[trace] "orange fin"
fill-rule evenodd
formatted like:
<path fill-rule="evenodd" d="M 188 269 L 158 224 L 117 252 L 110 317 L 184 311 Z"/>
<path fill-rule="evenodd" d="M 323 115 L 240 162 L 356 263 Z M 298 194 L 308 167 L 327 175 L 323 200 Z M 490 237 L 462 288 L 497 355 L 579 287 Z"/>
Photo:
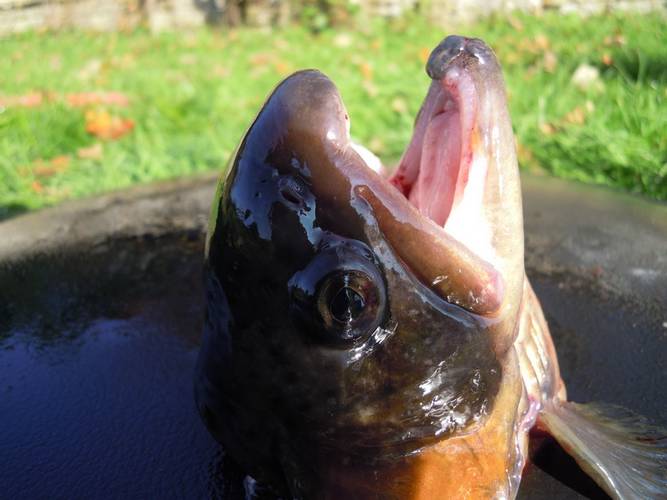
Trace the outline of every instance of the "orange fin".
<path fill-rule="evenodd" d="M 577 462 L 579 466 L 597 482 L 613 499 L 667 499 L 667 431 L 650 425 L 645 418 L 621 407 L 601 404 L 580 404 L 556 400 L 546 405 L 539 416 L 539 422 Z"/>

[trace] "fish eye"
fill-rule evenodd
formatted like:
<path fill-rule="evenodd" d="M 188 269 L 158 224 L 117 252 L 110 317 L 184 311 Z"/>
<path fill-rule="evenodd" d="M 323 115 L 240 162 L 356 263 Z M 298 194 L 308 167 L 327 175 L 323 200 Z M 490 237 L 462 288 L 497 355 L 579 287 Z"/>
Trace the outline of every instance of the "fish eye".
<path fill-rule="evenodd" d="M 318 253 L 305 269 L 295 274 L 288 285 L 291 298 L 291 313 L 299 325 L 303 326 L 310 337 L 324 343 L 344 346 L 368 338 L 384 321 L 386 305 L 386 291 L 383 277 L 373 259 L 370 249 L 357 241 L 356 244 L 344 245 L 337 244 Z"/>
<path fill-rule="evenodd" d="M 317 309 L 322 325 L 328 334 L 344 341 L 355 340 L 371 333 L 378 325 L 377 318 L 381 301 L 379 295 L 380 290 L 374 282 L 372 277 L 361 271 L 355 270 L 347 271 L 335 271 L 324 278 L 318 288 L 317 297 Z"/>

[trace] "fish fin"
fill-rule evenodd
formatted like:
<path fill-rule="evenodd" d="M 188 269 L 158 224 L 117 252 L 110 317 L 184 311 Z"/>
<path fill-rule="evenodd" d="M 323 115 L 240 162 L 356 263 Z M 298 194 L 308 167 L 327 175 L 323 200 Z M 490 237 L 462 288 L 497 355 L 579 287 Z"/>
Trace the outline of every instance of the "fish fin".
<path fill-rule="evenodd" d="M 548 431 L 588 475 L 592 477 L 607 494 L 616 499 L 667 499 L 667 431 L 649 424 L 645 418 L 621 407 L 602 404 L 580 404 L 556 400 L 547 404 L 539 415 L 538 426 Z"/>

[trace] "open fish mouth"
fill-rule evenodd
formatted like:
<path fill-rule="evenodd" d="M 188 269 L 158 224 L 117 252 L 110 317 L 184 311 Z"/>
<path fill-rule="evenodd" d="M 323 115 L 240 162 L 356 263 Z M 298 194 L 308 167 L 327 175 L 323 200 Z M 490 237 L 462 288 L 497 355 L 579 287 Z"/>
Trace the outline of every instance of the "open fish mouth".
<path fill-rule="evenodd" d="M 434 49 L 425 69 L 433 81 L 416 120 L 413 135 L 396 170 L 388 179 L 418 213 L 432 223 L 427 229 L 444 246 L 450 247 L 451 258 L 443 258 L 439 261 L 441 272 L 424 273 L 424 260 L 401 257 L 420 278 L 447 300 L 478 314 L 491 315 L 498 312 L 503 302 L 504 257 L 496 246 L 494 234 L 497 230 L 498 214 L 490 213 L 495 210 L 508 212 L 502 201 L 504 162 L 513 167 L 514 151 L 509 157 L 497 147 L 501 141 L 507 142 L 507 131 L 501 131 L 494 115 L 496 108 L 504 106 L 504 87 L 498 77 L 500 70 L 492 51 L 481 40 L 450 36 Z M 384 233 L 394 233 L 394 249 L 400 253 L 405 239 L 397 237 L 393 227 Z M 465 282 L 448 283 L 455 273 L 466 277 Z M 400 209 L 393 213 L 400 220 Z"/>
<path fill-rule="evenodd" d="M 472 159 L 472 144 L 476 107 L 475 89 L 469 74 L 449 62 L 445 72 L 434 69 L 438 58 L 432 55 L 427 66 L 427 71 L 434 81 L 416 121 L 415 131 L 396 172 L 390 180 L 409 200 L 419 211 L 440 226 L 444 227 L 454 207 L 459 205 L 468 182 Z M 466 39 L 460 39 L 462 49 Z"/>

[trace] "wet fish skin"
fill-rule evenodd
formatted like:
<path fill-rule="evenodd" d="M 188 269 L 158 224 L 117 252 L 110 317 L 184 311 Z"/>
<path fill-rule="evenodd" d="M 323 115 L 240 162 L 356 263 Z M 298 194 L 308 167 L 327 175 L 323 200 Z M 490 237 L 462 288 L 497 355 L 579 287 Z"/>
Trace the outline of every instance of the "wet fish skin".
<path fill-rule="evenodd" d="M 345 111 L 335 86 L 319 72 L 301 72 L 281 84 L 264 107 L 239 148 L 214 210 L 217 220 L 210 235 L 206 267 L 209 310 L 204 343 L 200 356 L 198 402 L 206 423 L 239 461 L 257 476 L 279 482 L 271 471 L 295 468 L 276 461 L 305 454 L 314 464 L 338 455 L 349 461 L 384 462 L 413 451 L 483 416 L 498 390 L 500 369 L 489 338 L 494 323 L 445 302 L 402 267 L 380 235 L 367 203 L 354 195 L 354 184 L 373 190 L 384 203 L 398 203 L 414 209 L 383 179 L 369 173 L 354 150 L 343 147 Z M 359 269 L 372 268 L 382 280 L 375 286 L 388 289 L 390 304 L 376 328 L 361 332 L 360 338 L 342 346 L 332 345 L 311 329 L 295 329 L 295 323 L 304 324 L 294 306 L 292 285 L 313 268 L 321 274 Z M 420 387 L 441 363 L 441 378 L 432 382 L 436 387 L 447 382 L 447 390 L 437 402 Z M 448 404 L 460 414 L 449 423 L 437 413 Z M 322 116 L 337 113 L 339 120 L 330 125 Z M 310 470 L 306 476 L 316 478 L 319 472 Z"/>
<path fill-rule="evenodd" d="M 304 498 L 474 498 L 515 497 L 525 459 L 529 429 L 536 424 L 554 435 L 610 495 L 620 498 L 666 493 L 664 437 L 628 415 L 618 426 L 602 416 L 610 411 L 567 403 L 554 348 L 538 302 L 524 274 L 521 200 L 514 144 L 500 67 L 492 51 L 480 40 L 448 36 L 433 52 L 426 67 L 432 83 L 416 123 L 414 136 L 395 175 L 388 180 L 370 170 L 349 140 L 349 118 L 336 87 L 319 71 L 300 71 L 277 85 L 233 156 L 211 210 L 205 269 L 208 311 L 195 388 L 197 406 L 208 428 L 245 470 L 283 495 Z M 422 156 L 458 149 L 459 158 L 441 195 L 452 202 L 444 211 L 430 189 Z M 621 445 L 628 451 L 623 460 L 643 468 L 645 478 L 639 481 L 607 456 Z M 440 131 L 463 139 L 430 148 L 423 145 L 439 122 Z M 603 445 L 593 449 L 586 442 L 604 435 Z M 433 220 L 449 209 L 443 226 Z M 477 231 L 475 238 L 464 232 L 466 226 Z"/>

